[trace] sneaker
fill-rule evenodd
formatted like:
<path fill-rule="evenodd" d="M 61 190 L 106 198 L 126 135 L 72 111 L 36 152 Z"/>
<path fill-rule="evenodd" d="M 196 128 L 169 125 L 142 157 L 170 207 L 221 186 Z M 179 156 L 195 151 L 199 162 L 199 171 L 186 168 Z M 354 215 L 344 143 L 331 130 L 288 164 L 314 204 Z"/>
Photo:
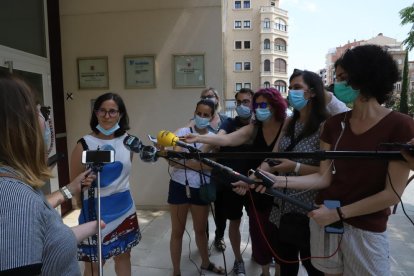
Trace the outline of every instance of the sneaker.
<path fill-rule="evenodd" d="M 244 262 L 243 261 L 239 261 L 235 260 L 234 263 L 233 271 L 234 275 L 239 276 L 244 276 L 246 275 L 245 272 Z"/>
<path fill-rule="evenodd" d="M 226 248 L 226 245 L 223 238 L 215 238 L 214 243 L 215 248 L 219 251 L 222 252 L 224 252 Z"/>

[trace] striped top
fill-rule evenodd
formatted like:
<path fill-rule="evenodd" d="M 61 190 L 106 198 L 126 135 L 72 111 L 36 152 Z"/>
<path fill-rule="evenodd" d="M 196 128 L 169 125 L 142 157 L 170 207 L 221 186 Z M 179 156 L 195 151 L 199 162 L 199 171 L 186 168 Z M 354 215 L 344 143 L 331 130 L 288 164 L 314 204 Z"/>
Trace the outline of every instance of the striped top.
<path fill-rule="evenodd" d="M 71 229 L 63 224 L 62 220 L 57 212 L 46 202 L 42 193 L 34 189 L 28 185 L 14 178 L 0 177 L 0 271 L 8 270 L 38 264 L 42 264 L 41 275 L 81 275 L 78 263 L 76 258 L 77 246 L 76 239 Z M 2 167 L 0 172 L 5 173 L 10 173 Z"/>

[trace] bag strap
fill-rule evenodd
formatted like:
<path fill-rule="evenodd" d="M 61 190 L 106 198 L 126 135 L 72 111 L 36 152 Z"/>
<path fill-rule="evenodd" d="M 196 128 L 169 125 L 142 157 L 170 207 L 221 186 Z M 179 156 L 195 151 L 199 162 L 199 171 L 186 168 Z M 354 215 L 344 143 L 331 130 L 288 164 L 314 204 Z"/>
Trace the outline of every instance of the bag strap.
<path fill-rule="evenodd" d="M 201 185 L 207 184 L 205 183 L 207 182 L 204 175 L 204 173 L 202 177 L 202 175 L 203 171 L 202 166 L 200 163 L 201 169 L 201 170 L 199 174 L 200 182 Z M 189 127 L 191 133 L 193 133 L 193 131 L 192 127 Z M 195 141 L 194 143 L 194 147 L 197 148 Z"/>

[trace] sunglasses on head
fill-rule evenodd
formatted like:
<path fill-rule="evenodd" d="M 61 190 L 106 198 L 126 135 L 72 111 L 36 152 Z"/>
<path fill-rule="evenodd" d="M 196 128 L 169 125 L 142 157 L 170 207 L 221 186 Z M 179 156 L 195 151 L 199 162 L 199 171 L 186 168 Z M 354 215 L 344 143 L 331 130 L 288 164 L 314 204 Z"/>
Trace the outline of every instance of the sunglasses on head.
<path fill-rule="evenodd" d="M 269 103 L 263 102 L 259 103 L 254 103 L 253 106 L 254 109 L 261 108 L 267 108 L 268 104 Z"/>

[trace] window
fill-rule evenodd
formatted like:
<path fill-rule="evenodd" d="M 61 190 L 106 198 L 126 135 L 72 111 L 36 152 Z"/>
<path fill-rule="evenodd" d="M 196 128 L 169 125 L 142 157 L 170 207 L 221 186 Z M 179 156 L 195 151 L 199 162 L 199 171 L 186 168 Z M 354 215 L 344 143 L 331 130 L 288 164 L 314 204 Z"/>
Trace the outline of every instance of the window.
<path fill-rule="evenodd" d="M 286 61 L 282 60 L 284 59 L 277 58 L 279 59 L 275 59 L 274 66 L 274 71 L 277 72 L 281 72 L 285 73 L 286 71 Z"/>
<path fill-rule="evenodd" d="M 244 49 L 250 49 L 250 41 L 244 41 Z"/>
<path fill-rule="evenodd" d="M 270 40 L 269 39 L 265 39 L 264 42 L 264 48 L 265 50 L 269 50 L 270 48 Z"/>
<path fill-rule="evenodd" d="M 246 20 L 244 21 L 243 22 L 243 28 L 250 29 L 251 28 L 251 24 L 250 20 Z"/>
<path fill-rule="evenodd" d="M 266 29 L 270 29 L 270 20 L 267 18 L 265 18 L 263 24 L 263 28 Z"/>
<path fill-rule="evenodd" d="M 266 59 L 264 62 L 264 71 L 266 72 L 270 72 L 270 60 Z"/>
<path fill-rule="evenodd" d="M 278 92 L 285 93 L 286 93 L 286 82 L 285 82 L 282 80 L 278 80 L 274 82 L 276 83 L 274 84 L 276 89 L 280 91 Z"/>
<path fill-rule="evenodd" d="M 235 9 L 241 9 L 241 1 L 235 1 L 235 7 L 234 5 Z"/>
<path fill-rule="evenodd" d="M 242 62 L 235 62 L 235 71 L 241 71 L 242 69 Z"/>
<path fill-rule="evenodd" d="M 270 82 L 266 81 L 265 83 L 264 81 L 264 87 L 266 88 L 270 88 Z"/>
<path fill-rule="evenodd" d="M 234 28 L 239 29 L 241 29 L 242 26 L 242 22 L 240 21 L 235 21 L 234 24 Z"/>
<path fill-rule="evenodd" d="M 251 69 L 251 63 L 249 62 L 244 62 L 244 70 L 246 71 L 250 71 Z"/>
<path fill-rule="evenodd" d="M 244 0 L 243 3 L 243 8 L 248 9 L 250 8 L 250 1 Z"/>
<path fill-rule="evenodd" d="M 240 89 L 242 88 L 242 83 L 236 83 L 235 85 L 235 89 L 237 92 L 241 90 Z"/>
<path fill-rule="evenodd" d="M 275 23 L 275 28 L 278 30 L 287 32 L 285 31 L 287 31 L 287 27 L 285 21 L 284 21 L 281 19 L 277 19 Z"/>
<path fill-rule="evenodd" d="M 251 83 L 244 83 L 244 88 L 252 89 L 251 88 Z"/>
<path fill-rule="evenodd" d="M 277 51 L 281 51 L 286 52 L 286 43 L 283 39 L 279 38 L 277 38 L 276 40 L 275 38 L 274 45 L 274 49 Z"/>
<path fill-rule="evenodd" d="M 235 49 L 242 49 L 242 41 L 235 41 Z"/>

